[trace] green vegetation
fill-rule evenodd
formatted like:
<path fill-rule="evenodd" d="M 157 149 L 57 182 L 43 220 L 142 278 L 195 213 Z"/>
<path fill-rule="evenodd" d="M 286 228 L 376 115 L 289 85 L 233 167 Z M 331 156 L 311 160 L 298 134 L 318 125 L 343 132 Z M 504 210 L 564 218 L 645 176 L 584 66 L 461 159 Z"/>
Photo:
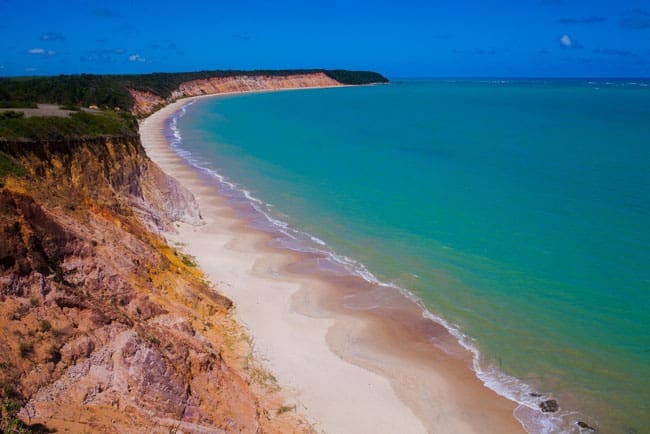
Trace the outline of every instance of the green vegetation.
<path fill-rule="evenodd" d="M 0 121 L 6 119 L 23 119 L 25 116 L 23 112 L 22 112 L 10 110 L 8 111 L 0 112 Z"/>
<path fill-rule="evenodd" d="M 54 275 L 54 281 L 58 283 L 69 285 L 69 283 L 65 278 L 66 273 L 62 266 L 62 262 L 61 257 L 57 256 L 51 256 L 47 258 L 48 265 L 50 269 Z"/>
<path fill-rule="evenodd" d="M 19 352 L 21 357 L 24 358 L 33 353 L 34 350 L 33 343 L 21 342 L 19 346 Z"/>
<path fill-rule="evenodd" d="M 86 74 L 28 78 L 24 77 L 0 78 L 0 101 L 5 101 L 9 104 L 30 104 L 34 107 L 36 102 L 69 105 L 89 106 L 94 105 L 106 109 L 120 108 L 127 111 L 131 109 L 133 100 L 127 88 L 132 88 L 151 92 L 165 98 L 183 82 L 213 77 L 224 77 L 242 75 L 261 75 L 280 76 L 292 74 L 321 72 L 344 84 L 366 84 L 389 81 L 378 73 L 363 71 L 307 69 L 305 70 L 265 70 L 243 71 L 234 70 L 220 71 L 204 71 L 180 73 L 158 73 L 139 75 L 94 75 Z"/>
<path fill-rule="evenodd" d="M 6 176 L 23 176 L 26 171 L 11 158 L 4 153 L 0 151 L 0 183 Z"/>
<path fill-rule="evenodd" d="M 61 358 L 61 354 L 58 346 L 56 345 L 51 345 L 48 350 L 49 360 L 54 363 L 58 363 L 59 362 Z"/>
<path fill-rule="evenodd" d="M 40 328 L 40 329 L 42 332 L 46 332 L 50 330 L 51 328 L 51 324 L 49 321 L 45 320 L 41 320 L 39 324 Z"/>
<path fill-rule="evenodd" d="M 109 111 L 95 114 L 83 112 L 73 113 L 68 117 L 32 117 L 28 118 L 0 117 L 0 139 L 11 140 L 21 139 L 44 140 L 56 140 L 106 135 L 137 136 L 137 122 L 133 116 L 125 112 L 115 112 Z"/>
<path fill-rule="evenodd" d="M 360 85 L 378 83 L 386 83 L 389 81 L 380 74 L 375 72 L 367 71 L 330 70 L 326 70 L 325 74 L 343 84 L 354 85 Z"/>
<path fill-rule="evenodd" d="M 28 102 L 29 101 L 13 100 L 2 100 L 4 101 L 0 101 L 0 108 L 37 108 L 37 104 L 36 103 L 32 101 Z"/>
<path fill-rule="evenodd" d="M 191 255 L 181 254 L 180 257 L 183 264 L 189 267 L 196 267 L 197 265 L 196 261 L 195 260 Z"/>
<path fill-rule="evenodd" d="M 0 432 L 4 434 L 19 434 L 42 433 L 46 433 L 53 432 L 41 424 L 28 425 L 21 421 L 18 415 L 22 406 L 19 401 L 15 399 L 4 398 L 0 404 Z"/>
<path fill-rule="evenodd" d="M 82 108 L 78 105 L 70 104 L 66 104 L 59 107 L 63 110 L 78 111 L 82 110 L 80 109 Z"/>
<path fill-rule="evenodd" d="M 196 258 L 191 255 L 186 254 L 174 249 L 173 251 L 174 255 L 180 259 L 183 264 L 189 267 L 197 267 Z"/>
<path fill-rule="evenodd" d="M 19 429 L 22 428 L 22 422 L 18 419 L 17 415 L 20 409 L 20 405 L 13 401 L 8 399 L 4 399 L 0 408 L 0 428 L 3 433 L 11 433 L 20 432 Z"/>

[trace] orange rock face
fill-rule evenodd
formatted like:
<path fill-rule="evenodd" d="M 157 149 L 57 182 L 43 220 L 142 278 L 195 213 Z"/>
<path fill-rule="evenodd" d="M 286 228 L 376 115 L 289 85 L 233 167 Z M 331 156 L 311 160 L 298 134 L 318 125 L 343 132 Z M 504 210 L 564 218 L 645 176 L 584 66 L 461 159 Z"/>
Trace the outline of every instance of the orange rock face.
<path fill-rule="evenodd" d="M 66 142 L 0 143 L 0 150 L 14 157 L 28 172 L 27 178 L 5 178 L 0 186 L 0 400 L 19 409 L 13 416 L 6 405 L 0 414 L 0 428 L 4 431 L 15 415 L 25 424 L 41 424 L 61 432 L 211 433 L 216 432 L 304 432 L 310 429 L 294 412 L 278 412 L 284 401 L 270 375 L 260 375 L 243 329 L 227 314 L 232 303 L 207 285 L 190 259 L 166 244 L 156 233 L 178 218 L 199 219 L 192 195 L 163 174 L 145 155 L 138 138 L 103 138 Z M 175 206 L 169 206 L 169 194 L 176 195 Z"/>
<path fill-rule="evenodd" d="M 184 82 L 166 99 L 149 92 L 133 89 L 129 90 L 135 101 L 133 113 L 140 116 L 147 115 L 166 104 L 174 100 L 185 97 L 241 92 L 301 88 L 321 87 L 342 86 L 339 82 L 329 77 L 323 72 L 304 74 L 296 74 L 284 76 L 268 76 L 264 75 L 256 76 L 215 77 Z"/>

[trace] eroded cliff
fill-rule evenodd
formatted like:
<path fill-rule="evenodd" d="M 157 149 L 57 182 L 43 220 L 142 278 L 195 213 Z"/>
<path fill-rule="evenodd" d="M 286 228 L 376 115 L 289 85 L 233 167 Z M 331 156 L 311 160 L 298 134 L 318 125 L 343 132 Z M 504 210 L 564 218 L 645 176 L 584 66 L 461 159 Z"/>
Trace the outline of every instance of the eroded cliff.
<path fill-rule="evenodd" d="M 181 83 L 177 89 L 173 91 L 169 97 L 164 98 L 151 92 L 130 88 L 129 90 L 134 100 L 132 111 L 135 115 L 142 116 L 147 115 L 174 100 L 185 97 L 217 94 L 238 92 L 318 87 L 342 86 L 343 84 L 322 72 L 295 74 L 281 76 L 261 75 L 248 75 L 206 78 L 193 80 Z"/>
<path fill-rule="evenodd" d="M 22 170 L 3 172 L 0 190 L 0 388 L 3 430 L 10 424 L 39 426 L 64 432 L 303 432 L 310 428 L 298 415 L 286 409 L 272 377 L 255 363 L 246 335 L 229 314 L 231 302 L 211 288 L 189 257 L 165 243 L 159 232 L 173 229 L 173 222 L 181 219 L 200 225 L 199 211 L 191 194 L 162 172 L 146 155 L 137 137 L 107 137 L 54 141 L 0 141 L 0 151 Z"/>

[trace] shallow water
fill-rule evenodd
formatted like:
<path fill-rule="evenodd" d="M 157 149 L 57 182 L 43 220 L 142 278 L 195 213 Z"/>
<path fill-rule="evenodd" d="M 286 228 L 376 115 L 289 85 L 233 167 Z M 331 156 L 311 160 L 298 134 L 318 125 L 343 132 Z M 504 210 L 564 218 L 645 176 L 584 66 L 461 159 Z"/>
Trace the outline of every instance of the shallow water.
<path fill-rule="evenodd" d="M 175 121 L 184 149 L 198 162 L 263 202 L 258 204 L 286 232 L 289 248 L 331 249 L 338 254 L 331 263 L 414 292 L 436 314 L 465 334 L 467 344 L 480 349 L 478 370 L 489 385 L 514 398 L 535 402 L 528 394 L 533 390 L 558 399 L 566 420 L 585 420 L 607 432 L 642 432 L 650 423 L 650 318 L 650 168 L 650 89 L 641 82 L 619 81 L 444 81 L 411 80 L 380 86 L 243 95 L 198 101 L 186 108 L 187 114 Z"/>

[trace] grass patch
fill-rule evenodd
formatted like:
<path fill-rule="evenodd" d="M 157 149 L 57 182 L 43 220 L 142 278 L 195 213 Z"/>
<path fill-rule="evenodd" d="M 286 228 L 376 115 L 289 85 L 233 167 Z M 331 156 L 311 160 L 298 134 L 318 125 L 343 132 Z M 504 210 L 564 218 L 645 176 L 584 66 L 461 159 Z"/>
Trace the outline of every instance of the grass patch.
<path fill-rule="evenodd" d="M 7 140 L 29 139 L 34 140 L 60 140 L 74 138 L 82 138 L 105 135 L 137 136 L 137 121 L 129 113 L 108 111 L 95 114 L 80 112 L 72 113 L 69 117 L 37 116 L 26 118 L 6 117 L 0 117 L 0 138 Z"/>
<path fill-rule="evenodd" d="M 4 153 L 0 151 L 0 180 L 1 180 L 8 176 L 24 176 L 26 172 L 25 172 L 24 168 L 17 163 L 10 157 Z"/>
<path fill-rule="evenodd" d="M 252 351 L 246 356 L 244 369 L 247 373 L 251 382 L 264 386 L 269 390 L 274 391 L 280 390 L 277 380 L 273 374 L 258 363 Z"/>
<path fill-rule="evenodd" d="M 49 321 L 45 320 L 41 320 L 39 324 L 40 328 L 40 329 L 42 332 L 46 332 L 50 330 L 51 329 L 51 325 Z"/>
<path fill-rule="evenodd" d="M 174 249 L 173 248 L 173 253 L 185 266 L 190 267 L 197 267 L 196 258 L 191 255 L 180 252 L 178 250 Z"/>
<path fill-rule="evenodd" d="M 196 267 L 197 265 L 195 258 L 193 256 L 185 254 L 180 254 L 180 258 L 184 265 L 185 265 L 189 267 Z"/>
<path fill-rule="evenodd" d="M 25 118 L 25 116 L 23 112 L 22 112 L 10 110 L 8 111 L 0 112 L 0 120 L 9 119 L 21 119 Z"/>
<path fill-rule="evenodd" d="M 37 104 L 36 103 L 32 101 L 10 100 L 0 100 L 0 108 L 29 108 L 33 109 L 37 108 Z"/>
<path fill-rule="evenodd" d="M 137 135 L 138 125 L 134 117 L 127 113 L 110 111 L 94 114 L 83 112 L 72 113 L 69 117 L 47 116 L 36 116 L 28 118 L 0 118 L 0 138 L 8 140 L 26 139 L 35 140 L 59 140 L 73 138 L 81 138 L 105 135 L 126 136 Z"/>

